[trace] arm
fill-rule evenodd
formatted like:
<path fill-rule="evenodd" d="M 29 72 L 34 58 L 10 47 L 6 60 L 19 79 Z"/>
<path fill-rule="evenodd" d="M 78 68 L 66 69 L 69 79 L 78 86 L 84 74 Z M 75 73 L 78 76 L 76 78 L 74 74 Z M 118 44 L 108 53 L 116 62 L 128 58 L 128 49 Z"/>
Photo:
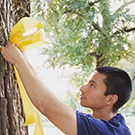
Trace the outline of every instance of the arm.
<path fill-rule="evenodd" d="M 29 97 L 33 103 L 42 114 L 44 115 L 55 125 L 63 132 L 67 135 L 77 135 L 77 129 L 76 112 L 72 109 L 59 100 L 45 85 L 36 75 L 31 69 L 28 64 L 24 57 L 20 51 L 19 49 L 9 42 L 6 47 L 2 47 L 2 54 L 5 59 L 12 64 L 14 64 L 15 65 L 17 69 L 23 84 Z"/>

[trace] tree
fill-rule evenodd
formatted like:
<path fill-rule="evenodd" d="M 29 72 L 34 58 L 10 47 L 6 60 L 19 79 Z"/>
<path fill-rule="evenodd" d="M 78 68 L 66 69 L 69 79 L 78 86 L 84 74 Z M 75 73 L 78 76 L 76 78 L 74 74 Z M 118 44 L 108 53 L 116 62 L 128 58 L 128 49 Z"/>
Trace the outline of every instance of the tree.
<path fill-rule="evenodd" d="M 35 0 L 35 4 L 33 7 L 33 16 L 41 20 L 44 24 L 47 39 L 46 47 L 44 51 L 45 54 L 48 54 L 48 61 L 52 67 L 63 67 L 66 65 L 70 65 L 71 67 L 75 66 L 81 70 L 81 76 L 77 72 L 76 75 L 78 78 L 83 76 L 84 79 L 89 75 L 93 68 L 97 66 L 108 65 L 115 65 L 122 59 L 126 59 L 130 62 L 133 58 L 134 50 L 134 46 L 131 42 L 130 35 L 133 35 L 132 40 L 134 37 L 134 32 L 135 28 L 134 25 L 135 15 L 130 12 L 130 8 L 128 6 L 135 3 L 135 0 L 131 0 L 125 1 L 117 8 L 113 8 L 110 0 L 71 0 L 73 1 L 65 0 L 48 0 L 44 1 L 40 0 Z M 119 1 L 115 1 L 116 5 Z"/>
<path fill-rule="evenodd" d="M 24 117 L 24 113 L 21 99 L 18 87 L 17 82 L 14 71 L 13 67 L 9 63 L 4 60 L 1 54 L 0 55 L 0 135 L 27 135 L 28 133 L 28 128 L 26 127 L 21 127 L 21 126 L 24 122 L 25 118 Z M 5 0 L 1 0 L 0 5 L 0 44 L 1 46 L 5 46 L 8 40 L 9 40 L 10 32 L 12 28 L 22 17 L 29 16 L 30 14 L 30 0 L 13 0 L 15 1 L 9 0 L 10 1 Z"/>
<path fill-rule="evenodd" d="M 62 66 L 66 64 L 78 66 L 83 67 L 86 65 L 92 66 L 93 61 L 96 62 L 96 66 L 109 65 L 113 65 L 117 63 L 121 58 L 125 58 L 130 59 L 133 53 L 132 51 L 133 47 L 129 41 L 129 33 L 135 30 L 134 24 L 134 20 L 135 16 L 129 12 L 129 8 L 127 6 L 135 2 L 135 0 L 129 1 L 124 2 L 119 8 L 113 11 L 109 0 L 95 0 L 93 3 L 89 0 L 71 0 L 73 1 L 66 0 L 62 0 L 44 1 L 36 0 L 36 2 L 34 10 L 37 17 L 42 17 L 42 20 L 44 20 L 44 26 L 47 33 L 51 38 L 52 47 L 46 50 L 50 57 L 48 61 L 50 62 L 51 66 Z"/>
<path fill-rule="evenodd" d="M 88 77 L 95 67 L 105 65 L 116 66 L 123 59 L 127 60 L 131 64 L 134 60 L 134 43 L 132 42 L 135 36 L 134 34 L 135 28 L 135 14 L 130 12 L 130 6 L 135 4 L 135 0 L 124 0 L 118 1 L 114 0 L 113 2 L 110 0 L 44 0 L 34 0 L 33 8 L 33 12 L 32 16 L 40 20 L 44 23 L 44 27 L 46 34 L 46 45 L 44 51 L 44 53 L 48 55 L 48 61 L 51 67 L 65 67 L 65 65 L 69 65 L 71 67 L 75 67 L 80 71 L 75 72 L 73 76 L 70 75 L 71 79 L 71 83 L 77 87 L 84 84 Z M 119 65 L 120 67 L 125 69 L 131 73 L 130 71 L 131 66 L 127 68 Z M 134 91 L 132 98 L 128 105 L 134 102 Z M 75 103 L 73 105 L 77 104 L 71 99 L 71 103 Z M 112 5 L 114 4 L 115 6 L 119 4 L 116 8 Z M 132 70 L 134 70 L 134 66 L 132 66 Z"/>

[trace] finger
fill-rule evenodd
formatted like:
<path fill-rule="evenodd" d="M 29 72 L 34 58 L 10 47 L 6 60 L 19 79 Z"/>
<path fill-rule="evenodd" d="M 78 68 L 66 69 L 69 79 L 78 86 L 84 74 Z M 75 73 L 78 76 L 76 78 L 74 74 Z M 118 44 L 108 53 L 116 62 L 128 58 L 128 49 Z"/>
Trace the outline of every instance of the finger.
<path fill-rule="evenodd" d="M 7 50 L 6 49 L 5 47 L 2 47 L 1 50 L 2 55 L 5 55 Z"/>
<path fill-rule="evenodd" d="M 12 42 L 8 41 L 6 46 L 10 45 L 11 43 Z"/>
<path fill-rule="evenodd" d="M 5 47 L 6 51 L 8 51 L 12 49 L 12 48 L 16 46 L 10 42 L 9 41 Z"/>
<path fill-rule="evenodd" d="M 6 47 L 1 47 L 1 53 L 4 58 L 5 48 Z"/>
<path fill-rule="evenodd" d="M 14 46 L 16 44 L 14 44 L 9 41 L 8 40 L 6 47 Z"/>
<path fill-rule="evenodd" d="M 1 48 L 1 52 L 3 52 L 5 48 L 3 45 Z"/>

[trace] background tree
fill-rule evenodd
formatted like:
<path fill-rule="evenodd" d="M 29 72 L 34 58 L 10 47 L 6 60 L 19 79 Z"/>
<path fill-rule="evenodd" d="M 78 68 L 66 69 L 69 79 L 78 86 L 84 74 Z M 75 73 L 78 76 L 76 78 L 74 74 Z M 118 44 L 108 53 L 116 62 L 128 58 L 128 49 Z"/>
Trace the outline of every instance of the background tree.
<path fill-rule="evenodd" d="M 122 59 L 126 59 L 131 62 L 134 51 L 134 47 L 132 43 L 131 44 L 130 34 L 132 34 L 132 38 L 134 38 L 133 34 L 135 29 L 135 15 L 130 12 L 128 6 L 135 3 L 135 0 L 131 0 L 123 2 L 118 8 L 114 9 L 110 0 L 71 0 L 73 1 L 65 0 L 48 0 L 44 1 L 40 0 L 35 0 L 35 4 L 33 7 L 33 16 L 36 18 L 41 20 L 44 24 L 45 32 L 46 32 L 47 42 L 45 50 L 45 54 L 48 54 L 48 61 L 52 67 L 63 67 L 66 65 L 75 66 L 81 70 L 81 75 L 88 76 L 91 70 L 97 66 L 108 65 L 115 65 Z M 119 1 L 115 1 L 116 4 Z"/>
<path fill-rule="evenodd" d="M 0 135 L 27 135 L 28 133 L 28 128 L 26 127 L 21 127 L 20 124 L 21 126 L 24 122 L 24 114 L 23 110 L 22 103 L 18 87 L 17 82 L 14 71 L 12 65 L 11 65 L 3 59 L 2 55 L 0 53 Z M 12 28 L 21 18 L 25 16 L 29 16 L 30 12 L 30 0 L 1 0 L 0 3 L 0 45 L 4 47 L 9 39 L 10 32 Z"/>
<path fill-rule="evenodd" d="M 51 67 L 66 67 L 67 64 L 71 67 L 76 67 L 77 70 L 72 77 L 70 74 L 71 79 L 71 83 L 76 84 L 77 88 L 78 87 L 86 82 L 87 78 L 92 71 L 95 67 L 105 65 L 116 66 L 116 65 L 127 70 L 133 78 L 134 65 L 132 63 L 134 60 L 134 43 L 132 42 L 134 38 L 135 22 L 135 14 L 130 12 L 130 6 L 135 4 L 135 0 L 118 1 L 104 0 L 44 0 L 33 0 L 33 12 L 32 16 L 40 20 L 44 23 L 44 27 L 46 34 L 46 46 L 43 52 L 48 55 L 48 61 Z M 128 69 L 123 66 L 122 61 L 124 58 L 124 62 L 130 64 L 130 68 L 128 65 Z M 130 104 L 134 102 L 134 93 Z"/>

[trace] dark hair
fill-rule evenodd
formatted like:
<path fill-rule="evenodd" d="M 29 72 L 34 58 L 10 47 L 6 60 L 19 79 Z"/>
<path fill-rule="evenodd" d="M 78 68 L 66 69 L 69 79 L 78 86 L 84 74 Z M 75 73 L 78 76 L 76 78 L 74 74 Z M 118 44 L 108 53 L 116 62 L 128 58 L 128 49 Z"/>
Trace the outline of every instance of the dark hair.
<path fill-rule="evenodd" d="M 117 101 L 114 105 L 113 108 L 113 112 L 117 112 L 119 108 L 125 104 L 129 99 L 131 95 L 132 87 L 131 79 L 130 78 L 128 74 L 123 70 L 119 68 L 106 66 L 102 66 L 104 67 L 96 67 L 98 68 L 94 69 L 102 74 L 106 75 L 106 77 L 104 81 L 105 85 L 106 85 L 107 89 L 105 93 L 105 97 L 106 96 L 110 94 L 116 94 L 118 96 L 118 100 Z"/>

